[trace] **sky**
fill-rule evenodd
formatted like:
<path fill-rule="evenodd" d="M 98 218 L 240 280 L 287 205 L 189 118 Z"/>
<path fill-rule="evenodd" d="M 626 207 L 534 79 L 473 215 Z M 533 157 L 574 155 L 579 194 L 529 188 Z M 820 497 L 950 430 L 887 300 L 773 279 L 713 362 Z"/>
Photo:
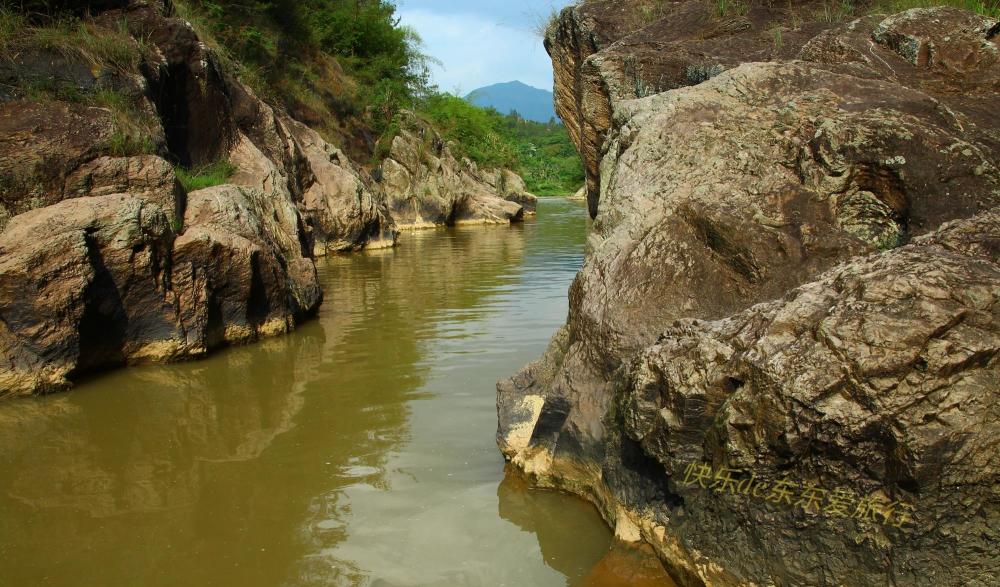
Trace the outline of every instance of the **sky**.
<path fill-rule="evenodd" d="M 551 62 L 534 30 L 539 22 L 546 20 L 551 11 L 572 4 L 572 0 L 395 0 L 402 24 L 415 28 L 425 42 L 424 52 L 440 60 L 442 65 L 432 67 L 434 81 L 442 90 L 464 95 L 483 86 L 518 80 L 531 86 L 552 90 Z"/>

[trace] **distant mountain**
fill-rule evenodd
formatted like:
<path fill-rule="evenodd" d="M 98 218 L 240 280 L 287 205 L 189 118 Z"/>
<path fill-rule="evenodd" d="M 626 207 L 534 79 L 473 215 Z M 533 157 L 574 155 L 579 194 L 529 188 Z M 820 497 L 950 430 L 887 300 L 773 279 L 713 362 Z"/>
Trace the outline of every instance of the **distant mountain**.
<path fill-rule="evenodd" d="M 540 122 L 547 122 L 556 116 L 553 103 L 553 94 L 548 91 L 529 86 L 519 81 L 496 84 L 475 90 L 466 96 L 467 100 L 478 106 L 494 108 L 503 114 L 516 110 L 523 118 Z"/>

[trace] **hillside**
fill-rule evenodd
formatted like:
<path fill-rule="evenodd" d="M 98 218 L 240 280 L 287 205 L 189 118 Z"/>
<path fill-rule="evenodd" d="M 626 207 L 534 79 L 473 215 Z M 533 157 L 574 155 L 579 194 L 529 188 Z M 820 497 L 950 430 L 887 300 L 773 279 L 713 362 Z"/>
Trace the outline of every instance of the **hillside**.
<path fill-rule="evenodd" d="M 486 108 L 492 108 L 503 114 L 515 112 L 526 120 L 542 123 L 548 123 L 556 118 L 552 92 L 532 87 L 518 81 L 495 84 L 474 90 L 466 96 L 467 100 L 478 106 Z"/>
<path fill-rule="evenodd" d="M 85 4 L 34 2 L 0 10 L 0 321 L 0 397 L 59 391 L 91 371 L 137 363 L 198 358 L 218 347 L 285 333 L 314 316 L 324 297 L 314 262 L 320 255 L 394 246 L 399 230 L 459 224 L 510 224 L 533 212 L 535 199 L 512 171 L 464 158 L 461 142 L 446 143 L 426 119 L 410 115 L 433 91 L 426 83 L 412 33 L 397 26 L 393 5 L 379 0 L 235 4 L 124 0 Z M 377 144 L 386 146 L 376 161 L 373 156 Z M 374 140 L 391 128 L 391 140 Z"/>

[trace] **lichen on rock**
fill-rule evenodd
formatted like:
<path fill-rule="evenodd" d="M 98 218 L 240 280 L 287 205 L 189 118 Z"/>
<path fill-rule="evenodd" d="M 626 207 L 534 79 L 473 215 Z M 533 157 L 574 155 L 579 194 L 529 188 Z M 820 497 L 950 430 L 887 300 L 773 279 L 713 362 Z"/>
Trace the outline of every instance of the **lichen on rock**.
<path fill-rule="evenodd" d="M 997 541 L 996 403 L 998 334 L 999 125 L 993 113 L 1000 102 L 992 19 L 949 8 L 912 10 L 901 15 L 864 17 L 847 23 L 805 22 L 784 34 L 781 48 L 762 34 L 788 17 L 783 6 L 751 6 L 741 26 L 729 27 L 706 15 L 706 4 L 693 1 L 666 4 L 653 22 L 626 27 L 631 3 L 590 2 L 566 9 L 546 37 L 556 76 L 557 108 L 587 164 L 589 205 L 595 220 L 584 265 L 571 289 L 569 319 L 541 359 L 498 385 L 498 443 L 504 455 L 536 484 L 577 493 L 595 503 L 610 525 L 630 537 L 637 528 L 680 585 L 870 585 L 988 585 L 1000 571 L 988 545 Z M 773 483 L 787 476 L 801 487 L 842 488 L 914 507 L 913 523 L 905 530 L 866 519 L 833 519 L 684 482 L 690 465 L 746 472 Z M 918 40 L 926 58 L 910 59 L 891 35 Z M 720 63 L 714 75 L 684 76 L 686 68 Z M 662 91 L 642 97 L 631 74 Z"/>

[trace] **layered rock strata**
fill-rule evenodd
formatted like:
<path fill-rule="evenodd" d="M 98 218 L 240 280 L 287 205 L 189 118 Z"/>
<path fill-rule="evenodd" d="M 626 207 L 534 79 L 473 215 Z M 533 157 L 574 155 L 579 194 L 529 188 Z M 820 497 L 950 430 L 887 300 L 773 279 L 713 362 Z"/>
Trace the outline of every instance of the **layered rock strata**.
<path fill-rule="evenodd" d="M 681 585 L 989 585 L 1000 573 L 989 546 L 997 540 L 1000 471 L 996 462 L 1000 332 L 997 319 L 1000 185 L 997 21 L 954 9 L 922 9 L 845 23 L 805 22 L 784 36 L 796 40 L 791 55 L 767 45 L 781 9 L 752 7 L 735 28 L 695 1 L 666 4 L 654 22 L 629 28 L 628 4 L 595 1 L 565 10 L 546 40 L 556 70 L 557 105 L 588 165 L 589 204 L 596 217 L 585 264 L 570 291 L 570 317 L 542 359 L 498 386 L 499 443 L 504 455 L 539 485 L 569 490 L 593 501 L 624 540 L 648 540 Z M 626 86 L 629 63 L 641 63 L 636 81 L 662 80 L 664 92 L 608 92 Z M 717 68 L 711 76 L 669 77 L 695 61 Z M 830 507 L 833 496 L 850 497 L 850 507 Z"/>

